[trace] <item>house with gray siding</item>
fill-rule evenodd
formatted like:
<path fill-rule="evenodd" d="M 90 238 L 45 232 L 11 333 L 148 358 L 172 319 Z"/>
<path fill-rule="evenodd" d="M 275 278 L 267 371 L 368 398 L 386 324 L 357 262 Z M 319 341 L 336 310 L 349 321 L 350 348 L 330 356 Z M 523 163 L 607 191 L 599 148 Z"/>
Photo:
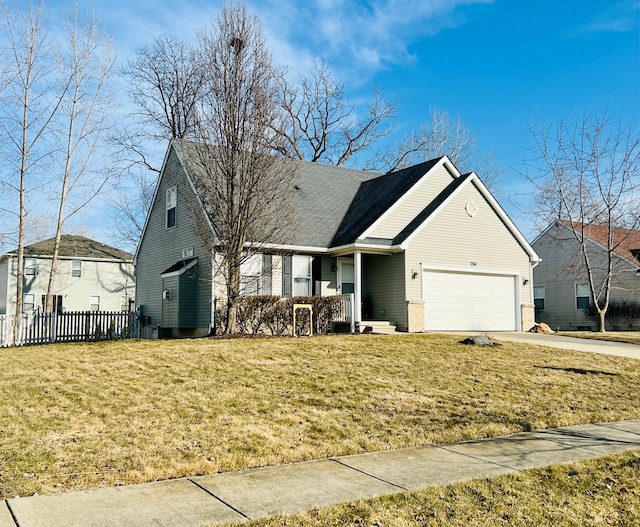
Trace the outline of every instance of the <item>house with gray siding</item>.
<path fill-rule="evenodd" d="M 57 268 L 53 283 L 53 302 L 54 310 L 62 312 L 81 311 L 127 311 L 134 299 L 135 290 L 134 281 L 133 255 L 121 250 L 83 236 L 73 235 L 62 235 L 60 244 Z M 44 299 L 48 288 L 54 245 L 54 237 L 24 247 L 23 299 L 17 299 L 17 270 L 18 266 L 17 249 L 0 256 L 0 315 L 15 313 L 17 301 L 22 301 L 22 312 L 30 312 L 44 309 Z"/>
<path fill-rule="evenodd" d="M 355 294 L 355 320 L 362 328 L 369 321 L 387 321 L 401 331 L 484 330 L 528 330 L 534 323 L 532 271 L 539 257 L 475 173 L 461 174 L 445 156 L 387 174 L 282 159 L 293 168 L 294 227 L 287 238 L 266 247 L 243 263 L 241 283 L 245 294 L 270 294 L 292 296 Z M 136 254 L 136 301 L 149 327 L 177 336 L 207 335 L 215 327 L 215 300 L 225 293 L 216 279 L 217 255 L 202 240 L 202 226 L 207 224 L 193 181 L 196 168 L 188 141 L 173 140 L 168 147 L 151 207 Z"/>
<path fill-rule="evenodd" d="M 584 238 L 584 250 L 589 258 L 595 284 L 603 283 L 610 265 L 612 270 L 610 302 L 640 302 L 640 231 L 621 228 L 610 229 L 603 224 L 585 224 L 563 220 L 555 220 L 534 241 L 532 245 L 543 261 L 534 269 L 534 299 L 537 322 L 544 322 L 554 329 L 567 330 L 597 330 L 597 322 L 589 316 L 589 307 L 594 301 L 590 290 L 584 254 L 579 241 Z M 606 319 L 606 329 L 639 329 L 640 318 L 630 319 L 624 316 L 616 317 L 612 309 Z M 609 230 L 613 234 L 609 242 Z"/>

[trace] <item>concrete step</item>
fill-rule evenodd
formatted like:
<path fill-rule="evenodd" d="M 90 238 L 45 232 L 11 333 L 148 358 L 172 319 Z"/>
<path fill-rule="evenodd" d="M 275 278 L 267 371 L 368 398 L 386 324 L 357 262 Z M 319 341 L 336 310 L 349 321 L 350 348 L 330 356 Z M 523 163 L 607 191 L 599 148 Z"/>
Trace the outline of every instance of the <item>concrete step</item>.
<path fill-rule="evenodd" d="M 362 321 L 360 324 L 360 331 L 363 333 L 371 333 L 388 334 L 392 334 L 396 332 L 396 326 L 391 324 L 389 321 Z"/>

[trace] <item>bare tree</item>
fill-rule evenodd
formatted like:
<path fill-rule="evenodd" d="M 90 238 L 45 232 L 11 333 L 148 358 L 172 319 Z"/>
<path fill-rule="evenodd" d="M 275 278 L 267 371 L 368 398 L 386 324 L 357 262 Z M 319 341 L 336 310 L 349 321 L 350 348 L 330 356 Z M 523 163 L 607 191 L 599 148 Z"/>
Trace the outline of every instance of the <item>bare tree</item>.
<path fill-rule="evenodd" d="M 571 227 L 578 249 L 572 268 L 586 276 L 594 306 L 598 314 L 598 331 L 605 331 L 605 322 L 615 278 L 620 268 L 620 260 L 616 252 L 640 225 L 640 210 L 637 205 L 640 173 L 640 135 L 633 125 L 614 120 L 607 115 L 600 117 L 586 113 L 579 123 L 571 118 L 562 119 L 555 128 L 539 126 L 530 127 L 538 156 L 528 164 L 534 171 L 527 177 L 537 190 L 537 214 L 549 222 L 556 219 L 562 220 Z M 603 245 L 605 257 L 601 258 L 602 248 L 597 248 L 590 238 L 590 230 L 604 228 L 606 241 Z"/>
<path fill-rule="evenodd" d="M 114 190 L 115 196 L 109 200 L 114 213 L 117 217 L 117 228 L 115 234 L 116 238 L 122 247 L 134 250 L 137 245 L 144 227 L 144 223 L 151 207 L 155 188 L 155 177 L 152 181 L 145 172 L 131 167 L 127 172 L 126 176 L 120 179 L 126 179 L 126 183 L 121 184 Z"/>
<path fill-rule="evenodd" d="M 43 4 L 33 4 L 28 2 L 26 6 L 15 4 L 3 12 L 3 38 L 7 44 L 3 60 L 5 67 L 2 94 L 2 116 L 0 126 L 3 159 L 11 172 L 5 180 L 5 185 L 18 196 L 18 210 L 10 212 L 17 215 L 17 273 L 16 322 L 22 311 L 25 235 L 28 193 L 37 182 L 35 171 L 43 165 L 43 161 L 51 151 L 47 145 L 52 122 L 60 108 L 61 96 L 55 89 L 53 78 L 55 63 L 51 55 L 52 50 L 46 26 L 48 16 Z"/>
<path fill-rule="evenodd" d="M 154 39 L 153 44 L 140 49 L 134 59 L 127 62 L 122 71 L 128 82 L 128 90 L 132 101 L 138 110 L 134 115 L 139 119 L 147 137 L 163 141 L 173 138 L 185 139 L 193 135 L 195 124 L 197 120 L 197 107 L 207 74 L 206 69 L 202 66 L 199 51 L 173 35 L 164 35 Z"/>
<path fill-rule="evenodd" d="M 69 46 L 60 54 L 58 61 L 61 85 L 62 101 L 53 132 L 59 145 L 55 158 L 60 157 L 60 162 L 52 175 L 52 180 L 56 180 L 58 209 L 51 266 L 45 302 L 45 312 L 50 313 L 53 308 L 53 290 L 58 271 L 60 241 L 66 221 L 88 205 L 101 191 L 112 175 L 107 167 L 99 171 L 94 168 L 99 147 L 104 145 L 103 139 L 110 126 L 109 118 L 113 104 L 108 84 L 115 62 L 110 38 L 101 30 L 95 17 L 88 17 L 81 25 L 77 5 L 74 12 L 66 23 L 63 46 Z"/>
<path fill-rule="evenodd" d="M 391 172 L 444 155 L 448 156 L 456 167 L 462 172 L 474 171 L 478 173 L 487 187 L 494 188 L 497 182 L 504 172 L 499 163 L 490 151 L 484 158 L 478 152 L 478 135 L 462 121 L 460 115 L 453 120 L 446 110 L 433 107 L 430 111 L 431 122 L 422 124 L 419 130 L 407 136 L 400 142 L 370 157 L 367 164 L 371 168 L 387 172 Z"/>
<path fill-rule="evenodd" d="M 279 102 L 285 112 L 286 120 L 278 127 L 274 127 L 279 143 L 277 147 L 282 154 L 297 159 L 339 165 L 344 165 L 357 154 L 368 149 L 379 140 L 389 134 L 391 129 L 387 122 L 395 116 L 395 105 L 381 99 L 379 91 L 374 90 L 373 100 L 363 112 L 353 104 L 346 100 L 343 85 L 338 83 L 326 63 L 320 62 L 315 63 L 310 77 L 302 75 L 297 85 L 287 81 L 283 73 L 279 75 L 278 92 Z"/>
<path fill-rule="evenodd" d="M 197 143 L 189 156 L 197 162 L 194 183 L 210 226 L 204 241 L 218 255 L 219 271 L 226 285 L 227 307 L 227 334 L 236 332 L 237 299 L 240 293 L 240 267 L 251 251 L 259 250 L 264 244 L 278 240 L 290 223 L 292 190 L 294 173 L 291 162 L 284 162 L 272 156 L 273 134 L 271 126 L 281 119 L 276 93 L 276 77 L 259 23 L 242 4 L 231 4 L 222 8 L 213 27 L 200 35 L 201 47 L 207 59 L 207 85 L 198 114 Z"/>
<path fill-rule="evenodd" d="M 120 164 L 123 168 L 123 190 L 116 193 L 110 201 L 116 212 L 116 229 L 120 238 L 129 244 L 137 244 L 150 206 L 157 175 L 160 171 L 159 156 L 154 155 L 158 143 L 163 143 L 174 138 L 183 139 L 194 137 L 198 109 L 208 72 L 203 65 L 200 50 L 173 35 L 165 34 L 154 39 L 153 43 L 138 50 L 135 58 L 127 62 L 121 72 L 127 83 L 129 96 L 136 110 L 132 113 L 136 120 L 113 135 L 112 140 L 120 149 Z M 145 168 L 148 172 L 136 171 L 140 167 Z"/>

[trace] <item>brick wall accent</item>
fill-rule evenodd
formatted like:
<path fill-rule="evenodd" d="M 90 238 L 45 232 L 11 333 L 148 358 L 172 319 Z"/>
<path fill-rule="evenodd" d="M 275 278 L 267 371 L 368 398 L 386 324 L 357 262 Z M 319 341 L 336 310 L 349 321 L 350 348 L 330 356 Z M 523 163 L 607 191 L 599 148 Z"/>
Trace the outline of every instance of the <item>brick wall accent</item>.
<path fill-rule="evenodd" d="M 521 304 L 521 318 L 522 324 L 521 331 L 527 331 L 532 328 L 535 324 L 535 309 L 534 304 Z"/>
<path fill-rule="evenodd" d="M 424 332 L 424 301 L 410 300 L 406 302 L 407 304 L 407 318 L 408 326 L 407 331 L 410 333 Z"/>

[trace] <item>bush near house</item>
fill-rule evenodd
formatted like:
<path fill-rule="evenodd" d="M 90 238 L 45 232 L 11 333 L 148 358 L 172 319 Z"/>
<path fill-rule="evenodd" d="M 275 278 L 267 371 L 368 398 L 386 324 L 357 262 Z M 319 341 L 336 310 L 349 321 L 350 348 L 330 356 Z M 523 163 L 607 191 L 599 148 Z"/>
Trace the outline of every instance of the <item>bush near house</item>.
<path fill-rule="evenodd" d="M 640 302 L 632 300 L 611 300 L 606 315 L 606 322 L 608 327 L 612 329 L 619 329 L 624 328 L 630 330 L 632 329 L 636 321 L 640 321 Z M 587 311 L 587 317 L 597 323 L 599 319 L 599 315 L 593 302 Z"/>
<path fill-rule="evenodd" d="M 269 335 L 278 336 L 293 335 L 293 308 L 295 304 L 302 304 L 311 305 L 313 314 L 312 327 L 314 334 L 328 334 L 332 329 L 332 324 L 337 321 L 344 321 L 344 300 L 342 296 L 331 296 L 327 297 L 311 296 L 294 297 L 285 299 L 274 295 L 241 296 L 238 305 L 238 328 L 241 333 L 249 335 Z M 310 335 L 308 309 L 297 310 L 296 316 L 297 334 Z M 226 327 L 227 303 L 225 299 L 216 300 L 215 318 L 216 316 L 216 330 Z"/>

